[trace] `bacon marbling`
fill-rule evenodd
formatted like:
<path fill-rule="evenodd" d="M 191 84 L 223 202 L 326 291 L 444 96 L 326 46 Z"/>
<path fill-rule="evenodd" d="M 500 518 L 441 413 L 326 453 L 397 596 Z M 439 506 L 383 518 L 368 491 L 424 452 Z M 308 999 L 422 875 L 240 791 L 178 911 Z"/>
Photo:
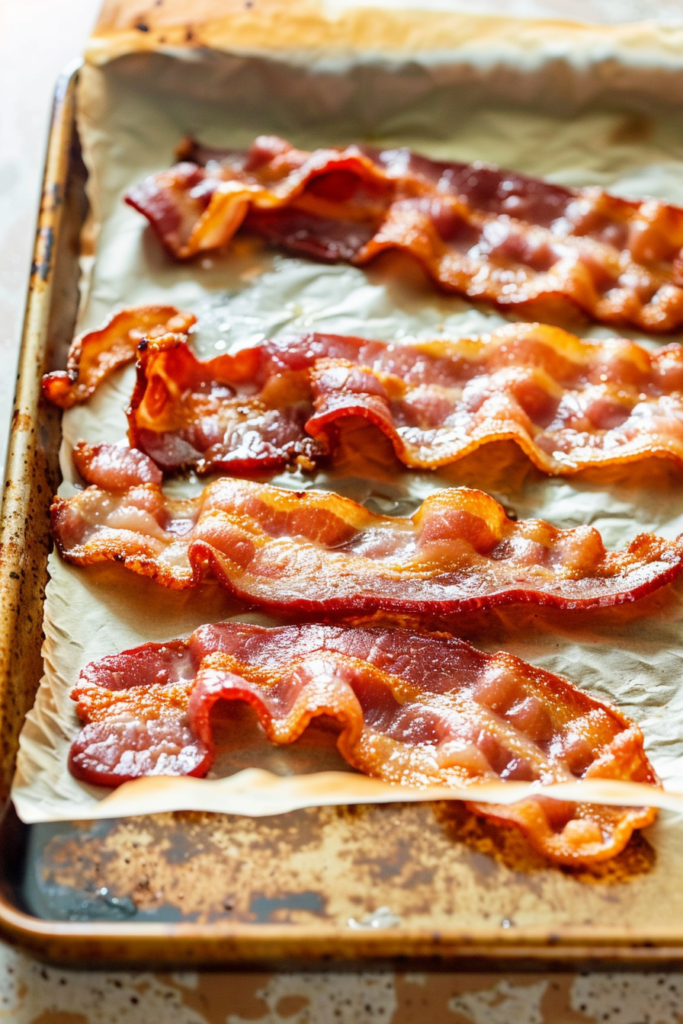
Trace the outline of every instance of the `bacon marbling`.
<path fill-rule="evenodd" d="M 586 694 L 565 680 L 506 653 L 483 654 L 461 640 L 440 634 L 374 627 L 294 626 L 269 629 L 249 624 L 230 622 L 203 626 L 187 639 L 146 645 L 86 665 L 72 694 L 84 726 L 71 748 L 69 765 L 74 775 L 87 783 L 111 786 L 145 775 L 206 775 L 215 757 L 210 711 L 217 700 L 242 700 L 253 706 L 270 742 L 286 744 L 298 738 L 315 715 L 332 716 L 339 725 L 338 748 L 350 765 L 364 773 L 398 785 L 455 785 L 506 780 L 548 783 L 581 779 L 614 779 L 659 784 L 645 754 L 641 731 L 615 708 Z M 537 849 L 559 863 L 576 864 L 607 859 L 623 849 L 633 830 L 653 821 L 654 810 L 562 803 L 538 796 L 507 806 L 470 803 L 476 813 L 518 826 Z"/>
<path fill-rule="evenodd" d="M 184 162 L 152 176 L 130 190 L 125 200 L 148 219 L 162 242 L 180 260 L 227 244 L 242 224 L 291 251 L 320 259 L 364 265 L 385 249 L 396 249 L 412 254 L 441 289 L 491 303 L 521 318 L 553 321 L 580 312 L 605 323 L 634 325 L 648 331 L 669 331 L 683 324 L 683 209 L 655 199 L 625 199 L 596 188 L 572 189 L 488 165 L 434 161 L 404 149 L 380 150 L 358 145 L 305 152 L 276 137 L 259 137 L 247 152 L 210 150 L 189 140 L 178 151 Z"/>
<path fill-rule="evenodd" d="M 67 369 L 46 374 L 42 382 L 43 391 L 50 401 L 65 409 L 87 400 L 104 380 L 120 367 L 135 360 L 138 345 L 144 337 L 153 338 L 172 332 L 186 333 L 196 321 L 195 316 L 171 306 L 151 305 L 125 309 L 112 316 L 101 328 L 78 337 L 72 342 L 67 361 Z"/>
<path fill-rule="evenodd" d="M 328 615 L 383 611 L 413 615 L 445 615 L 503 604 L 524 602 L 568 608 L 607 607 L 633 601 L 677 578 L 683 567 L 683 537 L 673 541 L 642 533 L 624 551 L 606 552 L 599 532 L 590 526 L 561 531 L 540 520 L 510 521 L 501 505 L 481 491 L 454 487 L 429 496 L 411 518 L 380 516 L 337 494 L 312 491 L 297 492 L 238 479 L 222 478 L 206 487 L 200 497 L 183 500 L 167 499 L 158 483 L 148 482 L 154 465 L 145 470 L 142 453 L 106 445 L 90 447 L 77 445 L 77 459 L 93 484 L 69 499 L 56 498 L 52 507 L 52 533 L 63 557 L 79 566 L 115 560 L 130 570 L 177 590 L 195 587 L 210 573 L 235 596 L 253 605 L 286 612 Z M 117 463 L 120 467 L 120 488 L 111 486 Z M 102 472 L 108 489 L 96 486 Z"/>
<path fill-rule="evenodd" d="M 182 338 L 172 335 L 141 343 L 136 386 L 128 416 L 130 442 L 167 471 L 190 465 L 201 472 L 282 468 L 292 462 L 309 469 L 334 451 L 339 426 L 345 417 L 364 417 L 389 437 L 400 460 L 411 468 L 432 469 L 461 458 L 488 441 L 514 440 L 541 471 L 566 475 L 591 467 L 625 463 L 653 456 L 670 457 L 683 466 L 683 346 L 674 343 L 653 353 L 626 339 L 586 342 L 555 327 L 512 323 L 482 338 L 389 344 L 355 337 L 312 334 L 268 342 L 199 362 Z"/>

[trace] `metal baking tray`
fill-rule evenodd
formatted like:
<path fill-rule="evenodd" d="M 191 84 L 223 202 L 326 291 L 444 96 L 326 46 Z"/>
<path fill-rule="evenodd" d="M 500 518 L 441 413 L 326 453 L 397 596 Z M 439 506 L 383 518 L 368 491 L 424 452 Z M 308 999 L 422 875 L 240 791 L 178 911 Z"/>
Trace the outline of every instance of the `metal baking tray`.
<path fill-rule="evenodd" d="M 82 966 L 277 964 L 425 962 L 491 966 L 672 965 L 683 962 L 683 914 L 678 913 L 680 897 L 644 836 L 636 836 L 622 855 L 608 864 L 577 872 L 552 866 L 530 850 L 520 834 L 477 819 L 457 803 L 314 808 L 263 820 L 187 812 L 100 822 L 24 826 L 7 801 L 20 730 L 41 676 L 41 620 L 49 548 L 48 507 L 58 484 L 59 413 L 41 399 L 40 375 L 63 364 L 77 316 L 80 236 L 87 215 L 86 180 L 74 118 L 78 66 L 67 71 L 57 86 L 29 289 L 5 485 L 0 541 L 0 786 L 5 808 L 0 839 L 0 934 L 9 941 L 49 961 Z"/>

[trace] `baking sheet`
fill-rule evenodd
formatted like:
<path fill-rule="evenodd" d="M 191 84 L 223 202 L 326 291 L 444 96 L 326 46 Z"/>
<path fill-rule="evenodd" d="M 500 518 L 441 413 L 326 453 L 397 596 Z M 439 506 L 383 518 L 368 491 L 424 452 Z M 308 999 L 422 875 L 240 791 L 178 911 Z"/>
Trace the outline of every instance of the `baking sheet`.
<path fill-rule="evenodd" d="M 608 108 L 551 115 L 528 107 L 465 102 L 425 65 L 395 69 L 390 80 L 381 68 L 364 76 L 302 73 L 284 64 L 224 57 L 223 81 L 231 83 L 224 105 L 199 105 L 182 93 L 188 75 L 201 93 L 201 75 L 193 62 L 159 57 L 120 61 L 101 69 L 86 67 L 82 76 L 80 126 L 88 166 L 95 225 L 101 225 L 96 262 L 81 314 L 81 329 L 92 328 L 119 306 L 164 300 L 192 310 L 200 319 L 194 347 L 204 357 L 267 337 L 313 329 L 391 339 L 480 334 L 504 322 L 498 314 L 433 292 L 418 269 L 400 257 L 386 256 L 367 271 L 315 264 L 274 253 L 252 239 L 239 238 L 229 253 L 178 266 L 165 256 L 140 217 L 120 202 L 128 185 L 171 161 L 174 144 L 189 130 L 213 144 L 247 146 L 259 132 L 280 132 L 302 147 L 364 139 L 383 145 L 407 144 L 439 158 L 484 159 L 574 185 L 601 184 L 623 194 L 652 194 L 683 203 L 683 115 Z M 103 802 L 109 791 L 78 784 L 66 771 L 67 746 L 79 728 L 68 692 L 86 661 L 150 640 L 165 640 L 190 631 L 204 621 L 234 616 L 275 625 L 276 619 L 240 614 L 215 584 L 181 595 L 107 566 L 78 571 L 51 556 L 45 618 L 45 677 L 22 736 L 13 796 L 20 818 L 31 822 L 158 810 L 244 808 L 244 786 L 267 793 L 269 814 L 278 793 L 282 808 L 320 803 L 322 790 L 314 775 L 292 780 L 302 769 L 302 750 L 276 749 L 257 743 L 250 752 L 255 766 L 285 777 L 263 790 L 263 776 L 233 774 L 243 765 L 231 746 L 216 762 L 226 781 L 139 780 Z M 682 697 L 678 684 L 682 653 L 683 587 L 677 586 L 614 612 L 569 613 L 525 608 L 458 617 L 451 628 L 485 650 L 505 649 L 569 678 L 597 696 L 611 699 L 642 725 L 649 755 L 670 790 L 683 790 Z M 335 474 L 283 474 L 274 480 L 285 487 L 330 487 L 384 512 L 409 513 L 435 488 L 462 483 L 483 487 L 521 516 L 538 515 L 561 527 L 590 522 L 601 530 L 608 546 L 622 546 L 644 528 L 672 537 L 683 531 L 683 483 L 680 472 L 665 461 L 558 481 L 543 477 L 510 445 L 489 446 L 448 470 L 426 475 L 401 471 L 381 442 L 368 444 L 366 435 L 349 440 L 347 458 Z M 125 433 L 124 409 L 131 391 L 132 369 L 120 373 L 90 404 L 64 414 L 63 493 L 72 493 L 75 481 L 69 450 L 75 440 L 119 440 Z M 303 771 L 333 768 L 340 801 L 387 799 L 386 786 L 345 769 L 329 743 L 309 743 Z M 202 484 L 194 480 L 169 483 L 174 494 L 197 491 Z M 377 456 L 364 462 L 351 455 L 358 441 Z M 595 326 L 584 333 L 598 338 L 615 332 Z M 499 794 L 470 791 L 471 798 L 500 800 Z M 678 815 L 667 818 L 666 827 L 680 828 Z M 625 800 L 613 790 L 604 799 Z M 156 60 L 164 74 L 153 75 Z"/>

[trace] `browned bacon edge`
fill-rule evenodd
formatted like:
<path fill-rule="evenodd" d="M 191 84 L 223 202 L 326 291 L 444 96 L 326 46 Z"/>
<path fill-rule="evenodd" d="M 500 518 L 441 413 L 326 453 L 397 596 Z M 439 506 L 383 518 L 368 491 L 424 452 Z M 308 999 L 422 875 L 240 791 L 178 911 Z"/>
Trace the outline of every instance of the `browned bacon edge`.
<path fill-rule="evenodd" d="M 683 324 L 683 209 L 654 199 L 628 200 L 595 188 L 571 189 L 493 166 L 429 160 L 406 149 L 381 150 L 356 145 L 305 152 L 276 137 L 258 137 L 247 152 L 209 150 L 189 140 L 180 147 L 182 162 L 143 181 L 128 192 L 126 201 L 146 217 L 169 252 L 181 259 L 228 244 L 242 224 L 289 251 L 313 258 L 363 265 L 388 248 L 403 251 L 416 259 L 439 288 L 490 303 L 520 318 L 554 322 L 580 313 L 606 323 L 634 325 L 646 331 L 670 331 Z"/>
<path fill-rule="evenodd" d="M 73 342 L 68 355 L 66 371 L 56 371 L 45 375 L 42 382 L 43 392 L 50 401 L 64 409 L 87 400 L 104 380 L 117 369 L 135 359 L 138 345 L 144 337 L 155 338 L 170 332 L 186 333 L 197 320 L 193 315 L 171 306 L 150 305 L 125 309 L 114 315 L 100 328 L 77 337 Z"/>
<path fill-rule="evenodd" d="M 148 454 L 165 472 L 191 466 L 201 473 L 219 470 L 235 472 L 282 468 L 294 462 L 309 470 L 335 450 L 339 425 L 346 417 L 362 417 L 386 434 L 400 460 L 413 469 L 432 469 L 463 457 L 489 441 L 514 440 L 538 468 L 547 473 L 568 474 L 592 467 L 621 464 L 654 456 L 670 457 L 683 466 L 683 346 L 672 344 L 654 353 L 623 339 L 587 343 L 553 326 L 514 324 L 479 339 L 392 344 L 347 336 L 310 334 L 268 342 L 199 362 L 181 337 L 170 335 L 140 344 L 136 385 L 128 413 L 130 443 Z"/>
<path fill-rule="evenodd" d="M 80 445 L 74 450 L 77 469 L 94 484 L 69 499 L 56 498 L 52 507 L 52 531 L 62 557 L 79 566 L 112 560 L 169 588 L 194 588 L 210 573 L 240 600 L 285 614 L 343 615 L 381 611 L 395 614 L 449 616 L 459 612 L 519 602 L 578 609 L 609 607 L 638 599 L 678 577 L 683 569 L 683 537 L 671 542 L 651 534 L 641 534 L 624 551 L 606 552 L 599 532 L 590 526 L 561 531 L 540 520 L 510 521 L 501 505 L 481 491 L 455 487 L 431 495 L 411 518 L 379 516 L 350 500 L 327 492 L 297 492 L 238 479 L 222 478 L 207 487 L 197 499 L 173 500 L 163 496 L 157 466 L 142 453 L 106 445 Z"/>
<path fill-rule="evenodd" d="M 143 646 L 87 664 L 72 694 L 84 726 L 70 749 L 70 771 L 83 782 L 112 786 L 145 775 L 206 775 L 215 757 L 211 710 L 218 700 L 241 700 L 253 706 L 270 742 L 288 744 L 298 738 L 316 715 L 331 716 L 339 724 L 338 749 L 353 768 L 399 786 L 452 785 L 511 780 L 547 783 L 580 779 L 617 779 L 659 785 L 645 754 L 640 730 L 615 708 L 586 694 L 567 681 L 505 653 L 485 654 L 448 635 L 375 627 L 294 626 L 271 629 L 230 621 L 201 627 L 187 639 Z M 519 827 L 533 846 L 558 863 L 579 864 L 611 858 L 625 846 L 633 830 L 651 823 L 656 812 L 644 807 L 617 808 L 560 802 L 539 795 L 508 806 L 469 803 L 474 812 Z"/>

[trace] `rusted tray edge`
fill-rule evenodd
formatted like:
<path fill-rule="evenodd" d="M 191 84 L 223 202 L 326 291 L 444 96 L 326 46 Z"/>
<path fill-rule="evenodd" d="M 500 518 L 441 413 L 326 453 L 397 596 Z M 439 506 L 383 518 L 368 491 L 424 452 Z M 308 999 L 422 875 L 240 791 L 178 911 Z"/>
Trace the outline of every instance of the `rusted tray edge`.
<path fill-rule="evenodd" d="M 461 961 L 490 967 L 492 961 L 539 969 L 545 967 L 576 969 L 577 963 L 606 968 L 612 965 L 678 967 L 683 963 L 683 937 L 677 928 L 664 928 L 639 937 L 614 928 L 595 931 L 588 940 L 583 928 L 563 929 L 556 933 L 534 929 L 516 928 L 502 938 L 498 929 L 436 931 L 420 928 L 398 928 L 368 930 L 321 926 L 220 924 L 124 925 L 101 923 L 75 923 L 67 925 L 39 920 L 15 909 L 4 897 L 0 899 L 0 933 L 2 937 L 38 957 L 55 963 L 72 964 L 77 961 L 80 967 L 177 965 L 194 966 L 288 964 L 378 961 L 401 963 L 408 960 Z"/>
<path fill-rule="evenodd" d="M 52 442 L 58 435 L 60 417 L 41 402 L 41 378 L 47 360 L 49 323 L 56 282 L 56 256 L 63 217 L 70 152 L 75 122 L 75 89 L 80 61 L 66 68 L 56 86 L 19 358 L 19 366 L 8 448 L 0 526 L 0 804 L 7 804 L 21 727 L 34 698 L 41 674 L 42 613 L 49 547 L 49 506 L 57 478 L 57 453 Z"/>
<path fill-rule="evenodd" d="M 265 963 L 429 959 L 482 963 L 490 968 L 494 962 L 575 968 L 579 962 L 595 965 L 671 966 L 683 964 L 683 928 L 669 927 L 638 935 L 622 929 L 558 928 L 557 932 L 534 928 L 433 930 L 398 927 L 373 931 L 335 926 L 244 924 L 163 924 L 65 923 L 42 920 L 18 909 L 9 896 L 6 880 L 0 879 L 0 937 L 40 958 L 64 964 L 133 966 L 142 964 L 237 965 Z M 75 106 L 79 61 L 68 67 L 57 82 L 20 353 L 19 370 L 10 437 L 0 527 L 0 799 L 7 805 L 20 729 L 34 699 L 41 673 L 42 611 L 49 547 L 48 508 L 58 482 L 57 449 L 59 413 L 42 404 L 40 382 L 48 358 L 50 317 L 54 302 L 62 301 L 56 290 L 56 264 L 68 177 L 70 148 L 75 134 Z"/>

